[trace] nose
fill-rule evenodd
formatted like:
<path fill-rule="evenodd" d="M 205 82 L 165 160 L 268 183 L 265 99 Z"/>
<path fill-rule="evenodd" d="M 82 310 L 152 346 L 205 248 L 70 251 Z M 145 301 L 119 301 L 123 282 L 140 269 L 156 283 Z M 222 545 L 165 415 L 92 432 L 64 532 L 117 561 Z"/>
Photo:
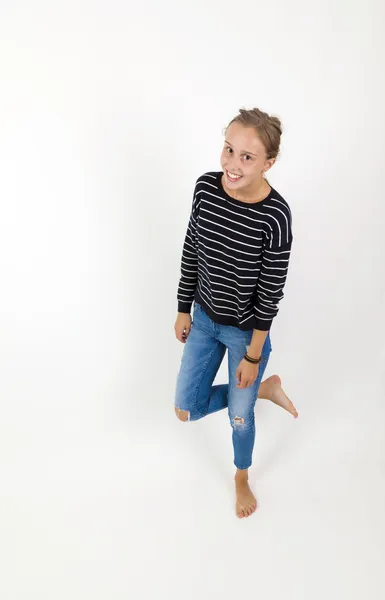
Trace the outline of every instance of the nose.
<path fill-rule="evenodd" d="M 234 157 L 232 157 L 226 162 L 226 167 L 231 173 L 240 175 L 242 173 L 241 164 L 240 160 Z"/>
<path fill-rule="evenodd" d="M 228 160 L 224 162 L 224 165 L 227 170 L 233 173 L 236 173 L 236 164 L 233 162 L 235 161 Z"/>

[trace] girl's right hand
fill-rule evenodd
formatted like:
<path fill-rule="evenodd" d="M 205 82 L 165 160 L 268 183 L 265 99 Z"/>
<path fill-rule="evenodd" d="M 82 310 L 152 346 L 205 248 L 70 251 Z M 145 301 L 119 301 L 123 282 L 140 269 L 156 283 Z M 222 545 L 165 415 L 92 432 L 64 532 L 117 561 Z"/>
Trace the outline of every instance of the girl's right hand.
<path fill-rule="evenodd" d="M 186 313 L 178 313 L 176 322 L 174 328 L 176 337 L 180 342 L 185 343 L 189 334 L 191 330 L 191 324 L 192 322 L 191 315 Z"/>

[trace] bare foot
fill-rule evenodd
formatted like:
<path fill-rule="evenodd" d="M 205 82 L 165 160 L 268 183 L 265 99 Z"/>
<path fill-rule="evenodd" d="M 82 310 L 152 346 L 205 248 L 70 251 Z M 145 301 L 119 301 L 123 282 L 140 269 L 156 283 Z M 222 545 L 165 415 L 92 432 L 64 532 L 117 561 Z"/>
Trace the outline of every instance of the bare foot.
<path fill-rule="evenodd" d="M 283 408 L 293 415 L 296 419 L 298 417 L 298 413 L 293 404 L 287 396 L 283 390 L 281 386 L 281 378 L 277 375 L 273 375 L 267 379 L 261 384 L 260 389 L 258 394 L 261 398 L 270 400 L 277 405 Z"/>
<path fill-rule="evenodd" d="M 247 479 L 235 477 L 236 493 L 236 513 L 239 518 L 249 517 L 251 514 L 255 512 L 257 506 L 257 502 L 249 486 Z"/>

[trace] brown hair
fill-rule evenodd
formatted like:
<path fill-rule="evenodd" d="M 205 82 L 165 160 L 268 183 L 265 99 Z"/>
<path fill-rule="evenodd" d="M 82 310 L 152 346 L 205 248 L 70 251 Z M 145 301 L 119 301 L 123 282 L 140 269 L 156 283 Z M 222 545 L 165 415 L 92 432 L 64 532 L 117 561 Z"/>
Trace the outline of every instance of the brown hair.
<path fill-rule="evenodd" d="M 282 131 L 282 125 L 279 118 L 271 116 L 255 107 L 254 109 L 248 110 L 241 108 L 238 115 L 234 117 L 225 130 L 225 133 L 228 128 L 233 122 L 237 122 L 247 127 L 251 127 L 255 128 L 257 134 L 264 146 L 266 151 L 267 159 L 275 158 L 278 156 Z"/>

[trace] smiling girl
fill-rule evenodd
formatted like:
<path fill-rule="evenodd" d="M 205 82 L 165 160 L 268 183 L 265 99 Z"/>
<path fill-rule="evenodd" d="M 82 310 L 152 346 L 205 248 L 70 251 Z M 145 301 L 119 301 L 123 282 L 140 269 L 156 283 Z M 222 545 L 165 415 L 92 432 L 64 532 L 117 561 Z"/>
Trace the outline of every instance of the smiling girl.
<path fill-rule="evenodd" d="M 196 181 L 190 218 L 182 254 L 181 275 L 178 291 L 178 312 L 175 328 L 176 338 L 185 345 L 175 393 L 175 411 L 180 421 L 194 421 L 227 407 L 231 426 L 234 454 L 236 494 L 236 512 L 239 517 L 247 517 L 255 511 L 257 502 L 248 484 L 248 470 L 251 465 L 255 436 L 254 408 L 257 397 L 268 399 L 281 406 L 297 417 L 297 411 L 282 389 L 280 378 L 275 375 L 261 382 L 271 351 L 270 330 L 278 309 L 286 280 L 293 237 L 291 212 L 286 200 L 266 181 L 265 174 L 274 164 L 278 155 L 282 130 L 280 120 L 255 108 L 251 110 L 241 109 L 226 129 L 224 145 L 221 156 L 222 171 L 205 173 Z M 227 350 L 229 384 L 212 385 Z M 194 301 L 193 318 L 189 315 Z"/>

